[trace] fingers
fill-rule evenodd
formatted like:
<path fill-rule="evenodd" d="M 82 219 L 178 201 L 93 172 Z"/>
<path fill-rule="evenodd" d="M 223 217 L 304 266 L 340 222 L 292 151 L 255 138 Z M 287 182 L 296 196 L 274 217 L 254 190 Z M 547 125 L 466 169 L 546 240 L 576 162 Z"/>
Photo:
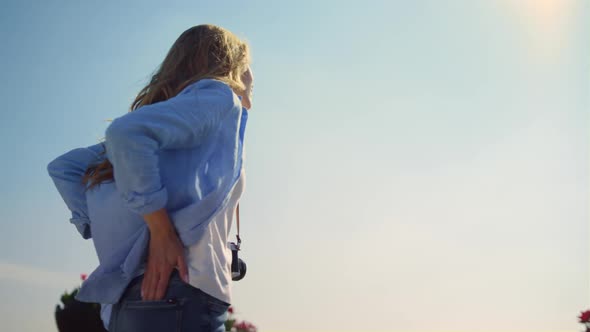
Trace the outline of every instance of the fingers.
<path fill-rule="evenodd" d="M 188 283 L 188 270 L 184 254 L 184 248 L 178 238 L 172 234 L 163 234 L 166 236 L 155 236 L 150 239 L 150 246 L 148 256 L 146 269 L 141 287 L 142 299 L 147 301 L 160 300 L 165 297 L 171 273 L 174 267 L 178 267 L 181 278 Z"/>
<path fill-rule="evenodd" d="M 152 299 L 155 292 L 154 291 L 153 284 L 155 277 L 155 271 L 150 270 L 152 269 L 147 268 L 144 274 L 144 277 L 142 281 L 141 294 L 143 300 L 150 300 Z"/>
<path fill-rule="evenodd" d="M 188 276 L 188 270 L 184 255 L 185 254 L 181 254 L 178 256 L 177 265 L 178 269 L 181 277 L 185 283 L 189 283 Z"/>
<path fill-rule="evenodd" d="M 159 278 L 160 278 L 158 270 L 147 268 L 145 274 L 144 279 L 142 285 L 143 299 L 148 301 L 155 300 L 158 283 Z"/>
<path fill-rule="evenodd" d="M 141 290 L 141 296 L 142 300 L 146 300 L 146 296 L 147 282 L 146 283 L 147 277 L 147 273 L 144 273 L 144 278 L 142 279 Z"/>
<path fill-rule="evenodd" d="M 161 300 L 164 296 L 166 293 L 170 276 L 170 271 L 168 272 L 162 272 L 159 274 L 159 278 L 155 284 L 155 292 L 153 300 Z"/>
<path fill-rule="evenodd" d="M 146 301 L 150 301 L 159 300 L 163 298 L 166 293 L 170 276 L 170 272 L 153 270 L 153 271 L 146 270 L 143 281 L 142 280 L 141 292 L 142 300 Z"/>

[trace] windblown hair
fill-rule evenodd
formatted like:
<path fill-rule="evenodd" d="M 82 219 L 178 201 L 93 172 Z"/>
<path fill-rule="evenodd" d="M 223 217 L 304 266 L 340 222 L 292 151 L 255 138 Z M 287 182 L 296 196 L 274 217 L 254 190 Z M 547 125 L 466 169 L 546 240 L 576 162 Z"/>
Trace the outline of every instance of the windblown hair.
<path fill-rule="evenodd" d="M 222 81 L 229 85 L 237 94 L 244 93 L 245 87 L 240 77 L 247 69 L 250 62 L 249 46 L 228 30 L 214 25 L 199 25 L 191 28 L 182 33 L 172 46 L 164 60 L 153 75 L 149 83 L 140 91 L 130 107 L 130 112 L 143 106 L 166 100 L 175 96 L 187 86 L 199 80 L 208 78 Z M 105 158 L 103 162 L 88 167 L 81 181 L 90 189 L 103 182 L 114 180 L 113 167 L 109 160 Z"/>

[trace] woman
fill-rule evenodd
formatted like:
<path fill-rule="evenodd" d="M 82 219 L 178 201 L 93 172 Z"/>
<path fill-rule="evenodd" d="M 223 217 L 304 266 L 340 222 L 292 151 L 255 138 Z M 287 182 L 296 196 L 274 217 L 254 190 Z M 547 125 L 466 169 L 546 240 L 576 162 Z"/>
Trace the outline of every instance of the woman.
<path fill-rule="evenodd" d="M 83 284 L 76 298 L 81 301 L 102 303 L 101 318 L 109 331 L 223 331 L 231 296 L 231 252 L 228 246 L 228 237 L 239 199 L 244 189 L 244 174 L 242 159 L 245 126 L 251 103 L 253 82 L 248 45 L 225 29 L 211 25 L 199 25 L 186 30 L 176 41 L 148 85 L 141 90 L 131 106 L 130 112 L 114 120 L 107 129 L 104 143 L 68 151 L 48 164 L 48 171 L 72 215 L 71 221 L 85 239 L 92 238 L 100 264 Z"/>

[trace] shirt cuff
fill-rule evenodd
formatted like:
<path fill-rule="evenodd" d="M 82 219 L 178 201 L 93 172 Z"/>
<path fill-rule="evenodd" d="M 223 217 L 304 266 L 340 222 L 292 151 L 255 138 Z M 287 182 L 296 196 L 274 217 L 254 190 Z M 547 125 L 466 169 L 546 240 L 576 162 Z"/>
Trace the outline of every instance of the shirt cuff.
<path fill-rule="evenodd" d="M 73 217 L 70 219 L 70 223 L 72 223 L 76 227 L 78 231 L 84 239 L 88 239 L 91 238 L 90 220 L 88 218 L 78 217 Z"/>
<path fill-rule="evenodd" d="M 122 198 L 126 203 L 127 207 L 133 212 L 138 214 L 142 216 L 158 210 L 165 207 L 168 200 L 167 188 L 163 187 L 159 190 L 151 193 L 145 194 L 140 194 L 136 192 L 130 192 L 122 194 Z"/>

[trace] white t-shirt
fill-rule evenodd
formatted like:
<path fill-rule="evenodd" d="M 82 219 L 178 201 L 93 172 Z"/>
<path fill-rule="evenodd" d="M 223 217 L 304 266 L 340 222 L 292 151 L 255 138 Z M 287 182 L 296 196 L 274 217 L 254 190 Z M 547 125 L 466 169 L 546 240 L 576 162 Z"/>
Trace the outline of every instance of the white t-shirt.
<path fill-rule="evenodd" d="M 232 255 L 229 243 L 236 240 L 230 238 L 230 232 L 232 224 L 236 214 L 235 212 L 240 198 L 245 188 L 245 170 L 242 168 L 239 179 L 231 190 L 229 202 L 224 209 L 219 211 L 213 218 L 207 227 L 204 235 L 197 243 L 185 248 L 185 254 L 189 277 L 189 283 L 193 286 L 212 296 L 231 305 L 231 299 L 232 277 L 230 265 L 231 265 Z"/>

